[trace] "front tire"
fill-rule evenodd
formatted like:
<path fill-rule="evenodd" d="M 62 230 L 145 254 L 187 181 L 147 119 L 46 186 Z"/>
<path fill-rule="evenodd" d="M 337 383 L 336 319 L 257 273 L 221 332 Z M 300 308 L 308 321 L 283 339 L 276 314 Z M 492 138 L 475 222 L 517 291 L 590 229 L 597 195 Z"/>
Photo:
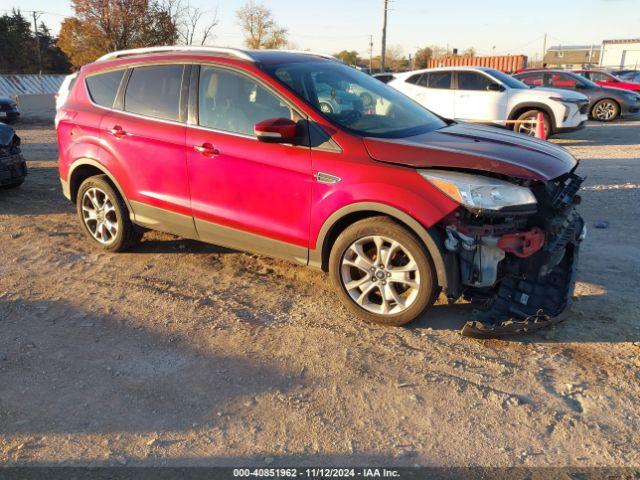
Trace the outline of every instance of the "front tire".
<path fill-rule="evenodd" d="M 406 324 L 418 318 L 424 311 L 434 303 L 438 290 L 435 280 L 435 272 L 431 258 L 419 239 L 411 232 L 388 217 L 373 217 L 356 222 L 345 229 L 337 238 L 331 251 L 329 262 L 329 270 L 332 281 L 341 299 L 348 309 L 360 318 L 367 322 L 390 326 L 398 326 Z"/>
<path fill-rule="evenodd" d="M 620 107 L 617 102 L 611 99 L 603 99 L 595 103 L 592 109 L 592 117 L 597 120 L 603 122 L 609 122 L 614 120 L 619 117 L 620 111 Z"/>
<path fill-rule="evenodd" d="M 141 239 L 141 231 L 135 228 L 129 217 L 129 212 L 124 201 L 121 196 L 108 181 L 106 174 L 87 178 L 80 186 L 76 199 L 77 212 L 84 232 L 93 244 L 107 251 L 116 252 L 125 250 Z"/>
<path fill-rule="evenodd" d="M 532 109 L 521 114 L 516 120 L 523 123 L 514 123 L 514 131 L 520 133 L 530 136 L 535 137 L 536 133 L 536 124 L 540 111 L 543 115 L 543 118 L 545 130 L 548 138 L 553 133 L 551 130 L 551 122 L 547 113 L 540 110 Z"/>

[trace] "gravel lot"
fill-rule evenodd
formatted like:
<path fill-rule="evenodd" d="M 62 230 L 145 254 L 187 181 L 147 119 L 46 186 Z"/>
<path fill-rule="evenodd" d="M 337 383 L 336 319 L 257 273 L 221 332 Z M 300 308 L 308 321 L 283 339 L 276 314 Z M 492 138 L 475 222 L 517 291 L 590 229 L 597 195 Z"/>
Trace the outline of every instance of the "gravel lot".
<path fill-rule="evenodd" d="M 590 229 L 581 254 L 576 300 L 565 322 L 550 330 L 501 341 L 480 341 L 460 337 L 458 331 L 471 311 L 466 303 L 449 306 L 442 301 L 410 328 L 385 328 L 358 323 L 336 300 L 325 275 L 295 265 L 150 232 L 138 248 L 122 255 L 98 252 L 82 237 L 73 206 L 62 197 L 57 174 L 55 134 L 50 126 L 18 125 L 31 173 L 21 189 L 0 192 L 0 465 L 310 465 L 549 466 L 640 466 L 640 302 L 637 288 L 640 281 L 640 121 L 605 124 L 591 124 L 584 130 L 556 140 L 582 160 L 580 172 L 587 176 L 581 209 Z M 595 220 L 609 220 L 609 229 L 593 229 Z"/>

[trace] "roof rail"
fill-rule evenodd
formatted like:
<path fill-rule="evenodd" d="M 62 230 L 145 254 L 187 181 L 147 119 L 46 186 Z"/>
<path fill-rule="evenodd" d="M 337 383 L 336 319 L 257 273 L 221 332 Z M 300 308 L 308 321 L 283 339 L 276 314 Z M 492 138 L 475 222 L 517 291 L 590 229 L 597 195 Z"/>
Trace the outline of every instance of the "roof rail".
<path fill-rule="evenodd" d="M 157 47 L 148 47 L 123 50 L 108 53 L 95 60 L 98 62 L 135 55 L 151 53 L 155 53 L 179 51 L 183 51 L 209 53 L 222 53 L 237 57 L 237 58 L 253 62 L 255 61 L 246 51 L 239 49 L 224 47 L 192 46 L 159 46 Z"/>

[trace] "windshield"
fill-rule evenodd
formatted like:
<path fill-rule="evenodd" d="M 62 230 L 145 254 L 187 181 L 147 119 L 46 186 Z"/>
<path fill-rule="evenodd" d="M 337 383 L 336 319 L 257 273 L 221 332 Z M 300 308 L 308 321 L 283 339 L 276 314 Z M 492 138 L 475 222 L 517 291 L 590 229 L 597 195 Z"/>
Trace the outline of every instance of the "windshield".
<path fill-rule="evenodd" d="M 282 83 L 305 101 L 313 108 L 323 114 L 334 123 L 359 135 L 387 138 L 401 138 L 428 132 L 444 127 L 446 123 L 435 115 L 399 92 L 376 79 L 355 69 L 337 62 L 319 61 L 315 62 L 291 63 L 265 66 L 266 72 Z"/>
<path fill-rule="evenodd" d="M 599 86 L 595 83 L 588 79 L 572 72 L 564 72 L 578 83 L 582 84 L 583 85 L 588 89 L 593 88 L 599 88 Z"/>
<path fill-rule="evenodd" d="M 500 71 L 492 69 L 488 69 L 486 72 L 497 80 L 510 88 L 517 89 L 529 89 L 530 87 L 521 81 L 510 76 Z"/>

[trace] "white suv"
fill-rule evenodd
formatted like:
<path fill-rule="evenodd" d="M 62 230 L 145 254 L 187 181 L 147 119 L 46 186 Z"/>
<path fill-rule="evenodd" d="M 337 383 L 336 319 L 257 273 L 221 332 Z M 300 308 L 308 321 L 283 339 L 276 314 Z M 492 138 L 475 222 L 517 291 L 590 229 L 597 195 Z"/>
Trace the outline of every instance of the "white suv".
<path fill-rule="evenodd" d="M 388 84 L 410 97 L 440 116 L 451 119 L 500 125 L 531 135 L 535 134 L 535 122 L 540 111 L 544 114 L 545 129 L 548 134 L 563 133 L 583 128 L 587 119 L 588 98 L 580 93 L 546 88 L 532 88 L 516 79 L 497 70 L 483 67 L 454 67 L 448 68 L 430 69 L 399 73 Z"/>

